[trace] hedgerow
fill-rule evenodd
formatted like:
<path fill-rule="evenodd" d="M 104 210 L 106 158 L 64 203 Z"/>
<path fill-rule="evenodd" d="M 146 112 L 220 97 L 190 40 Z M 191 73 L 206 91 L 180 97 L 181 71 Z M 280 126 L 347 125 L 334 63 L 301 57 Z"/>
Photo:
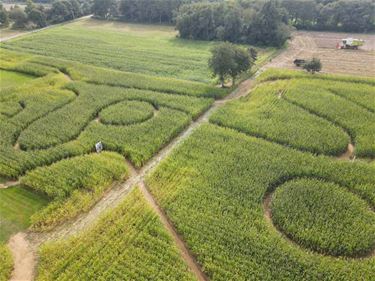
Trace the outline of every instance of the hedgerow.
<path fill-rule="evenodd" d="M 33 227 L 34 230 L 47 230 L 66 220 L 74 217 L 79 213 L 87 210 L 98 201 L 104 192 L 109 188 L 113 181 L 120 180 L 128 176 L 127 168 L 121 156 L 115 153 L 109 152 L 104 152 L 100 154 L 93 154 L 66 159 L 46 167 L 40 167 L 27 173 L 24 177 L 21 178 L 21 183 L 29 187 L 38 192 L 45 194 L 55 200 L 40 212 L 32 217 Z"/>
<path fill-rule="evenodd" d="M 102 123 L 112 125 L 129 125 L 137 123 L 143 122 L 151 118 L 154 114 L 154 110 L 153 106 L 148 103 L 144 102 L 134 101 L 127 101 L 119 103 L 114 105 L 107 108 L 100 112 L 99 116 Z"/>
<path fill-rule="evenodd" d="M 44 245 L 41 249 L 37 280 L 91 280 L 95 279 L 110 280 L 196 280 L 182 260 L 175 245 L 155 213 L 144 199 L 139 189 L 134 189 L 118 207 L 101 217 L 95 225 L 77 237 L 62 241 L 54 242 Z"/>
<path fill-rule="evenodd" d="M 13 268 L 13 262 L 11 254 L 9 250 L 6 245 L 2 244 L 0 244 L 0 265 L 1 263 L 0 270 L 0 281 L 8 281 L 11 275 L 11 272 Z"/>
<path fill-rule="evenodd" d="M 233 128 L 242 132 L 306 151 L 321 154 L 338 155 L 346 151 L 350 138 L 346 132 L 341 128 L 324 119 L 313 115 L 305 110 L 298 107 L 282 98 L 286 91 L 289 91 L 289 83 L 282 81 L 258 86 L 249 97 L 229 103 L 224 107 L 220 108 L 211 116 L 210 121 L 221 126 Z"/>
<path fill-rule="evenodd" d="M 297 241 L 306 247 L 320 252 L 333 255 L 354 256 L 367 253 L 373 250 L 375 238 L 375 214 L 369 208 L 368 204 L 346 190 L 347 189 L 336 184 L 314 179 L 298 179 L 289 181 L 278 187 L 272 197 L 271 206 L 273 222 L 289 236 L 295 241 Z"/>
<path fill-rule="evenodd" d="M 317 178 L 334 183 L 354 192 L 374 206 L 375 201 L 369 202 L 374 198 L 375 168 L 362 162 L 347 163 L 296 151 L 276 144 L 239 133 L 233 130 L 212 125 L 205 125 L 198 129 L 164 161 L 160 164 L 147 181 L 151 191 L 195 256 L 210 280 L 301 280 L 371 280 L 374 273 L 375 260 L 371 258 L 365 259 L 345 259 L 317 254 L 287 241 L 266 219 L 262 205 L 264 196 L 285 181 L 296 177 Z"/>

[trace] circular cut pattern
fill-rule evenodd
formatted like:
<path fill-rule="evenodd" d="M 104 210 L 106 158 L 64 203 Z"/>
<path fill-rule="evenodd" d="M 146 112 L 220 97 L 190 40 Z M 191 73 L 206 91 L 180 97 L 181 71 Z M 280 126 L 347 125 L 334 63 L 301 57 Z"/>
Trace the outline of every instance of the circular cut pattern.
<path fill-rule="evenodd" d="M 355 256 L 367 254 L 372 250 L 375 244 L 375 214 L 369 208 L 367 203 L 350 192 L 334 183 L 330 183 L 315 179 L 297 179 L 288 182 L 278 187 L 272 197 L 271 205 L 272 219 L 277 228 L 284 232 L 286 235 L 301 245 L 308 248 L 321 253 L 337 256 Z"/>
<path fill-rule="evenodd" d="M 111 106 L 105 109 L 99 114 L 101 122 L 105 124 L 118 125 L 129 125 L 145 121 L 153 116 L 154 109 L 152 105 L 146 102 L 136 101 L 124 101 Z"/>

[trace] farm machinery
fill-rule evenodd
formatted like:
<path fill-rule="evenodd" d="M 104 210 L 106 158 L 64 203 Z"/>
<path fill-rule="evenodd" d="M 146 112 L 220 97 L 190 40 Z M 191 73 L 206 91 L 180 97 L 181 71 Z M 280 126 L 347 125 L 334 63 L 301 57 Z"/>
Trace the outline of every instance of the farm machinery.
<path fill-rule="evenodd" d="M 342 43 L 341 46 L 338 42 L 338 48 L 343 49 L 359 50 L 358 49 L 359 47 L 364 45 L 365 41 L 360 39 L 348 38 L 344 39 L 342 39 Z"/>

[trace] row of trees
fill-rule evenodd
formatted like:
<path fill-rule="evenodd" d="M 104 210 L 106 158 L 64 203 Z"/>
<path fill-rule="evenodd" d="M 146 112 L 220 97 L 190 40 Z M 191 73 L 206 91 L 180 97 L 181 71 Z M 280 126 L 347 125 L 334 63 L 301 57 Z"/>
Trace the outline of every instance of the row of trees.
<path fill-rule="evenodd" d="M 174 23 L 178 21 L 186 26 L 198 18 L 199 22 L 193 29 L 199 28 L 199 26 L 205 24 L 209 25 L 206 31 L 212 31 L 212 27 L 219 28 L 216 33 L 220 36 L 229 36 L 232 28 L 243 29 L 250 25 L 255 16 L 269 0 L 157 0 L 94 0 L 94 13 L 100 18 L 118 18 L 127 21 L 153 23 Z M 374 0 L 276 0 L 280 11 L 285 20 L 299 29 L 363 32 L 370 32 L 375 30 L 374 18 L 375 4 Z M 198 31 L 198 36 L 203 37 L 200 33 L 202 31 Z M 194 30 L 190 34 L 197 34 Z"/>
<path fill-rule="evenodd" d="M 176 17 L 176 27 L 179 33 L 182 38 L 206 40 L 220 40 L 234 42 L 263 45 L 282 46 L 291 34 L 287 25 L 288 21 L 285 11 L 274 1 L 266 1 L 257 11 L 257 6 L 230 2 L 202 3 L 195 3 L 181 7 Z"/>
<path fill-rule="evenodd" d="M 368 32 L 375 31 L 375 24 L 374 20 L 375 8 L 375 2 L 372 0 L 282 0 L 281 4 L 288 12 L 290 23 L 299 29 L 324 30 L 354 32 Z"/>
<path fill-rule="evenodd" d="M 144 22 L 170 23 L 175 21 L 177 30 L 182 38 L 205 40 L 218 40 L 254 44 L 279 46 L 283 45 L 288 38 L 290 33 L 287 25 L 288 21 L 285 10 L 273 0 L 267 1 L 263 4 L 262 0 L 249 3 L 246 2 L 218 0 L 208 1 L 184 0 L 122 0 L 119 2 L 115 0 L 94 0 L 93 12 L 96 17 L 106 19 L 122 19 L 127 21 Z"/>
<path fill-rule="evenodd" d="M 27 0 L 25 10 L 16 5 L 8 11 L 0 4 L 0 26 L 8 26 L 13 21 L 13 28 L 39 28 L 44 27 L 50 24 L 58 23 L 74 19 L 90 13 L 91 11 L 91 3 L 87 0 L 58 0 L 53 2 L 50 8 L 46 8 L 42 5 L 37 5 L 30 0 Z"/>

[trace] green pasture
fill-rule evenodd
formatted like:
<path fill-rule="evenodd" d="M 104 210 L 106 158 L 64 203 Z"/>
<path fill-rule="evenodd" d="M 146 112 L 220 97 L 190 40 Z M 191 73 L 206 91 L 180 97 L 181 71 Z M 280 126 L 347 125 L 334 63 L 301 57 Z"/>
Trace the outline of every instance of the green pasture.
<path fill-rule="evenodd" d="M 32 76 L 19 73 L 11 71 L 8 71 L 0 69 L 0 89 L 5 89 L 11 87 L 17 87 L 23 85 L 35 77 L 32 77 Z"/>
<path fill-rule="evenodd" d="M 21 186 L 15 186 L 4 189 L 0 189 L 0 242 L 6 242 L 11 235 L 28 228 L 31 223 L 31 216 L 41 209 L 46 206 L 48 202 L 47 198 Z"/>

